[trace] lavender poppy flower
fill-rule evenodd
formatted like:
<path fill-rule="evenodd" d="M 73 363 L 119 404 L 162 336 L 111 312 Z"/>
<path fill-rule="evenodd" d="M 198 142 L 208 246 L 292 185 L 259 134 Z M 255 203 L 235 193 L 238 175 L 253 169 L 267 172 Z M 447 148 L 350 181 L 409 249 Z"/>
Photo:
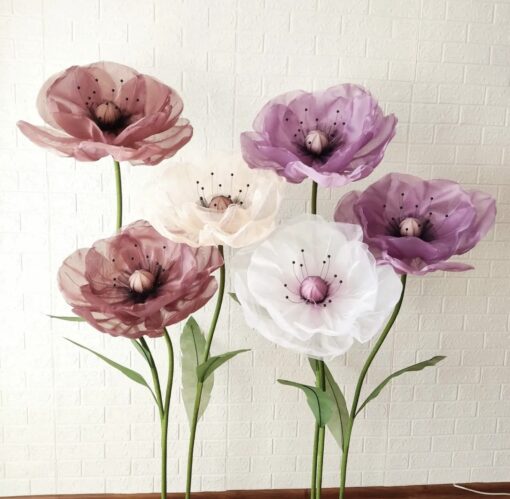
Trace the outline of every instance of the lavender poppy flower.
<path fill-rule="evenodd" d="M 133 339 L 143 336 L 155 337 L 163 335 L 163 327 L 179 322 L 204 305 L 214 294 L 217 288 L 216 279 L 210 274 L 224 263 L 217 247 L 192 248 L 187 245 L 175 243 L 164 238 L 145 221 L 139 221 L 128 226 L 111 238 L 98 241 L 90 248 L 77 250 L 63 262 L 58 275 L 59 286 L 65 299 L 73 308 L 73 312 L 82 317 L 98 330 L 114 336 L 121 336 Z"/>
<path fill-rule="evenodd" d="M 385 176 L 362 192 L 352 192 L 344 196 L 339 202 L 335 211 L 335 220 L 341 222 L 359 223 L 363 229 L 365 241 L 379 260 L 389 263 L 400 273 L 422 275 L 435 270 L 459 271 L 470 270 L 472 266 L 457 262 L 449 262 L 449 257 L 465 253 L 474 247 L 486 234 L 494 224 L 496 211 L 495 200 L 487 194 L 477 191 L 465 191 L 457 183 L 447 180 L 432 180 L 428 181 L 409 175 L 394 173 Z"/>
<path fill-rule="evenodd" d="M 268 102 L 257 115 L 253 124 L 254 132 L 241 133 L 241 145 L 245 161 L 253 168 L 272 169 L 292 183 L 299 183 L 308 177 L 323 187 L 338 187 L 363 178 L 370 174 L 381 161 L 386 147 L 395 134 L 396 119 L 394 115 L 385 116 L 375 99 L 362 87 L 350 84 L 343 84 L 318 92 L 296 91 L 284 94 Z"/>
<path fill-rule="evenodd" d="M 128 161 L 134 164 L 156 164 L 164 159 L 172 156 L 192 138 L 192 128 L 187 120 L 180 117 L 183 107 L 182 100 L 174 90 L 150 76 L 140 74 L 133 69 L 113 62 L 98 62 L 85 66 L 73 66 L 61 73 L 54 75 L 42 86 L 37 101 L 37 107 L 40 115 L 51 128 L 35 126 L 24 121 L 18 121 L 18 127 L 32 142 L 65 156 L 71 156 L 80 161 L 95 161 L 110 154 L 116 161 Z"/>

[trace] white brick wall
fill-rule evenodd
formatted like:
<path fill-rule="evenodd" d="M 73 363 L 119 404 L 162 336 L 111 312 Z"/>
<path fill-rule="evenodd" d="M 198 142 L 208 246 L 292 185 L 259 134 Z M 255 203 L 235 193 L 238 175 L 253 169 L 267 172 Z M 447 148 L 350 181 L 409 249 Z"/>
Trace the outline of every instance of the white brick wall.
<path fill-rule="evenodd" d="M 268 97 L 297 87 L 318 89 L 347 80 L 366 84 L 380 99 L 385 109 L 400 116 L 399 132 L 374 176 L 354 187 L 362 187 L 389 171 L 407 171 L 424 176 L 447 177 L 489 191 L 499 199 L 498 227 L 466 258 L 477 266 L 469 273 L 412 278 L 403 311 L 368 380 L 372 385 L 391 370 L 441 352 L 449 357 L 439 368 L 397 379 L 360 418 L 353 440 L 350 484 L 392 484 L 510 479 L 510 336 L 509 332 L 510 274 L 510 4 L 508 0 L 51 0 L 0 0 L 0 290 L 1 294 L 0 391 L 0 495 L 87 492 L 143 492 L 158 489 L 158 424 L 149 396 L 62 339 L 66 335 L 143 369 L 126 342 L 105 337 L 85 326 L 50 321 L 44 314 L 68 311 L 55 286 L 55 274 L 62 259 L 73 250 L 111 232 L 114 222 L 113 170 L 109 160 L 84 165 L 46 153 L 29 143 L 13 126 L 19 117 L 39 122 L 33 102 L 44 78 L 67 66 L 102 59 L 116 60 L 163 79 L 182 93 L 186 115 L 195 126 L 195 136 L 181 156 L 204 150 L 237 148 L 239 132 L 248 129 L 255 114 Z M 278 376 L 305 381 L 312 379 L 305 359 L 275 348 L 248 330 L 236 305 L 227 302 L 214 350 L 251 346 L 253 353 L 239 357 L 218 374 L 212 402 L 198 436 L 195 484 L 196 489 L 308 487 L 312 421 L 304 400 L 295 392 L 274 383 Z M 175 400 L 171 421 L 170 488 L 183 489 L 188 428 L 183 407 Z M 331 365 L 349 397 L 367 348 L 358 347 Z M 125 167 L 126 222 L 137 217 L 136 187 L 153 173 L 153 167 Z M 281 217 L 307 209 L 309 184 L 289 188 Z M 332 441 L 328 439 L 325 484 L 336 485 L 339 456 Z M 328 216 L 343 192 L 320 192 L 320 211 Z M 211 308 L 198 317 L 204 324 Z"/>

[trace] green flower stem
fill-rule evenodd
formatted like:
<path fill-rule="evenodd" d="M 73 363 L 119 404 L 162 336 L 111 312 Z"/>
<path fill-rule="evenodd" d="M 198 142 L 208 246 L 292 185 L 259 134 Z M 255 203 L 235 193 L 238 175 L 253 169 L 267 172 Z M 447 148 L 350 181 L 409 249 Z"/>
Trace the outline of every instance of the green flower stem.
<path fill-rule="evenodd" d="M 143 336 L 139 341 L 145 350 L 147 354 L 147 359 L 150 368 L 154 386 L 155 390 L 156 400 L 159 412 L 160 420 L 162 420 L 164 416 L 164 411 L 162 395 L 160 381 L 158 371 L 154 359 L 147 343 Z"/>
<path fill-rule="evenodd" d="M 316 423 L 315 428 L 313 449 L 312 462 L 312 474 L 311 495 L 311 499 L 321 499 L 322 480 L 324 453 L 325 428 Z M 316 386 L 325 391 L 325 366 L 323 361 L 317 363 L 318 367 L 316 373 Z M 317 214 L 317 205 L 318 185 L 316 182 L 312 182 L 311 203 L 311 212 L 313 215 Z"/>
<path fill-rule="evenodd" d="M 174 369 L 174 354 L 172 342 L 166 328 L 164 328 L 164 336 L 167 348 L 168 358 L 168 373 L 166 391 L 163 409 L 163 417 L 161 420 L 161 445 L 162 455 L 161 464 L 162 468 L 161 475 L 161 499 L 166 499 L 167 491 L 167 452 L 168 436 L 169 414 L 170 403 L 173 385 Z"/>
<path fill-rule="evenodd" d="M 391 329 L 400 311 L 404 297 L 406 285 L 407 276 L 403 274 L 402 279 L 402 289 L 400 297 L 394 309 L 392 314 L 383 331 L 369 355 L 362 369 L 357 383 L 350 413 L 347 431 L 343 437 L 343 450 L 341 463 L 340 480 L 340 487 L 339 498 L 344 499 L 345 495 L 345 489 L 347 470 L 347 466 L 350 443 L 351 436 L 360 398 L 362 387 L 369 369 L 372 363 L 383 344 Z"/>
<path fill-rule="evenodd" d="M 201 400 L 203 389 L 203 383 L 197 380 L 196 392 L 193 413 L 190 428 L 190 434 L 188 450 L 186 486 L 185 498 L 188 499 L 191 497 L 191 492 L 193 465 L 194 450 Z M 220 272 L 219 285 L 216 305 L 211 323 L 206 340 L 206 345 L 202 362 L 203 363 L 209 359 L 212 342 L 220 314 L 224 297 L 225 285 L 225 263 L 220 268 Z M 222 257 L 224 257 L 223 247 L 220 245 L 218 248 Z"/>
<path fill-rule="evenodd" d="M 116 190 L 117 198 L 117 202 L 116 229 L 119 230 L 122 225 L 122 214 L 123 210 L 122 195 L 122 182 L 120 165 L 118 161 L 114 160 L 115 178 Z"/>

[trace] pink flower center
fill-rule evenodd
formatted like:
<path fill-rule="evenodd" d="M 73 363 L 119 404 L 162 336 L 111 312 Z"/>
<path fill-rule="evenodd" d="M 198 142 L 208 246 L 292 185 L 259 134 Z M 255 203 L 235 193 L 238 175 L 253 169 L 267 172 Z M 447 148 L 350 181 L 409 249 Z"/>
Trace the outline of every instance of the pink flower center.
<path fill-rule="evenodd" d="M 233 205 L 232 199 L 226 196 L 219 195 L 212 198 L 210 202 L 208 204 L 208 208 L 211 208 L 217 211 L 222 212 L 226 210 L 232 203 Z"/>
<path fill-rule="evenodd" d="M 129 285 L 132 291 L 141 294 L 148 293 L 153 289 L 155 281 L 155 276 L 150 272 L 146 270 L 140 269 L 142 270 L 135 270 L 129 278 Z"/>
<path fill-rule="evenodd" d="M 328 137 L 325 133 L 320 130 L 311 130 L 307 135 L 305 141 L 305 145 L 308 151 L 316 155 L 321 155 L 325 148 L 329 145 L 329 141 Z"/>
<path fill-rule="evenodd" d="M 321 277 L 317 276 L 307 276 L 302 282 L 300 286 L 300 294 L 302 298 L 308 302 L 313 303 L 319 303 L 323 302 L 326 298 L 328 294 L 329 286 L 327 282 Z"/>
<path fill-rule="evenodd" d="M 420 237 L 422 230 L 422 225 L 420 221 L 413 217 L 409 217 L 402 220 L 399 225 L 400 233 L 401 236 L 416 237 Z"/>
<path fill-rule="evenodd" d="M 113 128 L 119 121 L 122 115 L 120 108 L 114 103 L 110 101 L 107 101 L 97 106 L 94 112 L 96 118 L 100 125 L 109 128 Z"/>

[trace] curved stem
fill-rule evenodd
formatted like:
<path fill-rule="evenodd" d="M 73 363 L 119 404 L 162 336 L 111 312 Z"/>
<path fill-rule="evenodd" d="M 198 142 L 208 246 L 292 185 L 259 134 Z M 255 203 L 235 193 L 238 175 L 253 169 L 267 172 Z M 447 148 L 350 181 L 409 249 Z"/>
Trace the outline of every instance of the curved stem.
<path fill-rule="evenodd" d="M 167 451 L 168 437 L 169 409 L 173 384 L 174 366 L 174 354 L 172 342 L 166 328 L 164 328 L 164 336 L 167 347 L 168 359 L 168 373 L 166 391 L 163 409 L 163 416 L 161 420 L 161 444 L 162 456 L 161 463 L 162 467 L 161 476 L 161 499 L 166 499 L 167 485 Z"/>
<path fill-rule="evenodd" d="M 116 189 L 117 202 L 116 229 L 119 230 L 122 225 L 122 214 L 123 210 L 122 195 L 122 182 L 120 165 L 118 161 L 114 160 L 115 179 Z"/>
<path fill-rule="evenodd" d="M 222 306 L 225 288 L 225 263 L 220 268 L 220 275 L 219 282 L 218 293 L 215 310 L 213 316 L 206 341 L 206 345 L 204 355 L 202 362 L 205 362 L 209 358 L 211 346 L 217 324 L 221 310 Z M 218 249 L 223 259 L 224 257 L 223 246 L 219 245 Z"/>
<path fill-rule="evenodd" d="M 158 371 L 154 359 L 147 343 L 144 337 L 139 340 L 141 344 L 147 355 L 147 359 L 150 368 L 154 386 L 155 390 L 156 400 L 159 412 L 160 418 L 161 420 L 164 415 L 164 411 L 162 395 L 160 381 Z"/>
<path fill-rule="evenodd" d="M 191 495 L 193 464 L 194 449 L 202 395 L 203 389 L 203 383 L 197 380 L 196 392 L 193 413 L 190 428 L 190 434 L 188 450 L 186 486 L 185 498 L 189 499 Z M 202 363 L 206 362 L 209 358 L 212 343 L 222 306 L 225 288 L 225 263 L 220 268 L 220 273 L 218 293 L 216 304 L 214 312 L 206 340 L 206 344 Z M 223 248 L 220 244 L 218 248 L 222 256 L 224 256 Z"/>
<path fill-rule="evenodd" d="M 402 289 L 400 297 L 393 311 L 393 312 L 384 329 L 365 362 L 358 379 L 349 418 L 349 422 L 347 430 L 344 436 L 344 441 L 341 468 L 341 477 L 339 498 L 343 499 L 345 494 L 345 489 L 347 470 L 347 465 L 350 442 L 354 421 L 357 415 L 359 400 L 364 382 L 369 369 L 374 359 L 382 346 L 392 327 L 400 311 L 404 297 L 407 278 L 405 274 L 401 277 L 402 283 Z"/>

